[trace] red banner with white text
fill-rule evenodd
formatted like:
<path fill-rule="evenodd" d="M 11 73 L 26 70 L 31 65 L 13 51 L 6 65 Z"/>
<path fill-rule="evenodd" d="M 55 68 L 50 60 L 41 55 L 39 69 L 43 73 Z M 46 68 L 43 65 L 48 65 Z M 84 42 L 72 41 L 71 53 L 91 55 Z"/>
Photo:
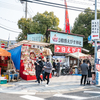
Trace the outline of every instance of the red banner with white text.
<path fill-rule="evenodd" d="M 57 53 L 70 53 L 81 52 L 81 48 L 77 47 L 64 46 L 57 45 L 56 44 L 54 48 L 56 54 Z"/>

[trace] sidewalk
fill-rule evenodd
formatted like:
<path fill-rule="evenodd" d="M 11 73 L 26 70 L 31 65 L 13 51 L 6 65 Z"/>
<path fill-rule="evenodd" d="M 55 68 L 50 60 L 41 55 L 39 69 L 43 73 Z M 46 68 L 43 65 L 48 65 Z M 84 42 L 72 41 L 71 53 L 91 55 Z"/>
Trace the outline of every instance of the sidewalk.
<path fill-rule="evenodd" d="M 0 92 L 16 94 L 30 94 L 45 93 L 53 93 L 66 92 L 79 90 L 88 88 L 89 87 L 91 86 L 80 86 L 80 80 L 81 76 L 77 76 L 69 75 L 67 76 L 53 77 L 50 79 L 50 83 L 48 87 L 45 87 L 46 82 L 41 83 L 43 84 L 38 85 L 37 82 L 33 81 L 28 81 L 22 80 L 18 82 L 9 82 L 8 84 L 2 85 L 1 86 Z"/>

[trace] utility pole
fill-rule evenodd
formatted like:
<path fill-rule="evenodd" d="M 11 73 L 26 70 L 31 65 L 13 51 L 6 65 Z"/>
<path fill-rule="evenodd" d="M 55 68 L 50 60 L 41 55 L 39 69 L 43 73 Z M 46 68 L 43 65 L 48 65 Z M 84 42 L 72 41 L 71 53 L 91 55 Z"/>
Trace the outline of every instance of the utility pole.
<path fill-rule="evenodd" d="M 96 66 L 97 54 L 97 40 L 95 40 L 95 52 L 94 50 L 95 58 L 95 72 L 96 70 Z M 97 20 L 97 0 L 95 0 L 95 20 Z"/>
<path fill-rule="evenodd" d="M 27 18 L 27 0 L 20 0 L 20 1 L 22 5 L 25 1 L 26 2 L 25 5 L 25 18 Z"/>
<path fill-rule="evenodd" d="M 97 62 L 97 39 L 95 39 L 95 51 L 94 51 L 95 56 L 94 56 L 95 60 L 94 60 L 94 65 L 95 67 L 94 67 L 95 73 L 96 73 L 96 62 Z M 95 20 L 97 20 L 97 0 L 95 0 Z M 95 76 L 95 82 L 97 81 L 96 76 Z M 95 75 L 96 75 L 96 74 Z M 96 83 L 95 84 L 96 84 Z"/>
<path fill-rule="evenodd" d="M 27 18 L 27 0 L 26 0 L 25 9 L 25 18 Z"/>

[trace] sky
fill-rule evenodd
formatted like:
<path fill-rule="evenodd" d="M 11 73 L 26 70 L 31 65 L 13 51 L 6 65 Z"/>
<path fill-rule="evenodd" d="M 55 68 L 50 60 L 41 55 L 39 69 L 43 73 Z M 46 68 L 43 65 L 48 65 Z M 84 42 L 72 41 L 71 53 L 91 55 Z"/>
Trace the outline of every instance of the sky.
<path fill-rule="evenodd" d="M 10 40 L 16 40 L 16 36 L 17 38 L 20 31 L 21 33 L 21 31 L 18 27 L 17 23 L 20 18 L 25 17 L 25 3 L 21 4 L 22 3 L 18 0 L 0 0 L 0 39 L 4 39 L 8 40 L 9 36 L 10 38 Z M 44 13 L 46 11 L 50 12 L 53 11 L 55 16 L 56 15 L 59 19 L 60 20 L 59 27 L 63 29 L 64 29 L 64 23 L 65 9 L 53 7 L 48 6 L 44 5 L 42 5 L 34 3 L 28 3 L 28 12 L 27 14 L 28 18 L 31 18 L 37 14 L 37 12 L 42 13 Z M 73 6 L 70 8 L 77 7 L 84 8 L 84 9 L 88 7 L 89 7 L 94 10 L 94 8 L 95 8 L 93 4 L 94 4 L 93 0 L 66 0 L 68 6 Z M 69 16 L 69 20 L 70 26 L 73 26 L 75 20 L 82 11 L 77 11 L 68 9 Z M 64 0 L 43 0 L 41 1 L 46 1 L 55 3 L 64 4 Z M 100 3 L 98 4 L 97 8 L 100 9 Z M 12 31 L 5 30 L 6 29 L 7 29 L 11 30 Z M 100 1 L 100 0 L 96 0 L 99 2 L 100 2 Z M 15 32 L 10 32 L 13 31 Z"/>

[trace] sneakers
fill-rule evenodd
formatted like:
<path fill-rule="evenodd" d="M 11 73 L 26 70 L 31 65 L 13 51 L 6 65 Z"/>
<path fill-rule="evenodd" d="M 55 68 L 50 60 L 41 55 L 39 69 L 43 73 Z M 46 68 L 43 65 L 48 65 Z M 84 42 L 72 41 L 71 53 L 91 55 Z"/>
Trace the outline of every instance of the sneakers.
<path fill-rule="evenodd" d="M 48 84 L 46 84 L 45 87 L 48 87 Z"/>
<path fill-rule="evenodd" d="M 44 81 L 41 81 L 41 85 L 43 82 Z"/>

